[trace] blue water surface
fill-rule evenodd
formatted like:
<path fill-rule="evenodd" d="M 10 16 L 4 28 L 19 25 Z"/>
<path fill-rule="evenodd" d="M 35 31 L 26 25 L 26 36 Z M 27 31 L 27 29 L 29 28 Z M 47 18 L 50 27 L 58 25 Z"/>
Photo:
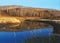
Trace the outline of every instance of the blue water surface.
<path fill-rule="evenodd" d="M 29 30 L 18 32 L 0 32 L 0 43 L 24 43 L 24 40 L 27 39 L 35 37 L 41 37 L 39 36 L 44 37 L 49 37 L 47 36 L 52 35 L 53 28 L 45 28 L 41 29 Z"/>

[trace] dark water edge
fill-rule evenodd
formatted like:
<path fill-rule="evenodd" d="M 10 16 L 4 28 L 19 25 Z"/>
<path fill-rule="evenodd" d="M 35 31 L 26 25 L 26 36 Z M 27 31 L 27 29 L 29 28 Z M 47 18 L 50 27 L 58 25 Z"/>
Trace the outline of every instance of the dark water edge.
<path fill-rule="evenodd" d="M 49 37 L 37 37 L 25 40 L 25 43 L 60 43 L 60 36 L 53 36 Z"/>
<path fill-rule="evenodd" d="M 22 32 L 0 32 L 0 43 L 30 43 L 30 42 L 33 43 L 34 42 L 34 43 L 40 43 L 41 42 L 42 43 L 41 41 L 40 42 L 37 41 L 37 42 L 34 42 L 35 41 L 35 39 L 37 40 L 36 38 L 38 38 L 39 37 L 39 40 L 42 40 L 42 41 L 49 40 L 44 38 L 48 38 L 49 37 L 49 35 L 52 35 L 53 28 L 35 29 L 35 30 L 29 30 L 27 31 L 27 30 L 26 31 L 22 31 Z M 30 39 L 32 40 L 32 42 L 31 41 L 29 42 Z M 35 38 L 35 39 L 32 40 L 32 38 Z M 40 37 L 41 37 L 41 38 Z M 43 40 L 42 39 L 43 39 Z M 45 40 L 44 39 L 45 39 Z"/>
<path fill-rule="evenodd" d="M 60 36 L 56 35 L 52 35 L 54 36 L 46 37 L 37 37 L 25 40 L 25 43 L 60 43 Z"/>

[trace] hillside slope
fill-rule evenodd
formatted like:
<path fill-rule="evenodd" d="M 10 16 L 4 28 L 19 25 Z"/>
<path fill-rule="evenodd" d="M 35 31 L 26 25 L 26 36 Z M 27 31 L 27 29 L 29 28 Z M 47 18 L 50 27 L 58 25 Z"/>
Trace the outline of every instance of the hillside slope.
<path fill-rule="evenodd" d="M 56 10 L 49 9 L 39 8 L 32 8 L 26 7 L 28 8 L 24 7 L 26 8 L 23 7 L 15 6 L 4 6 L 0 7 L 0 12 L 2 10 L 3 13 L 5 13 L 7 14 L 5 15 L 9 14 L 7 15 L 12 16 L 16 17 L 14 16 L 21 17 L 39 17 L 45 19 L 45 18 L 48 19 L 60 19 L 60 11 Z M 2 14 L 2 16 L 3 15 L 5 14 Z"/>
<path fill-rule="evenodd" d="M 19 20 L 23 20 L 21 19 L 27 17 L 27 18 L 32 17 L 39 17 L 39 19 L 60 19 L 60 11 L 58 10 L 52 9 L 38 8 L 25 7 L 21 6 L 0 6 L 0 18 L 5 17 L 6 18 L 7 17 L 11 17 L 11 20 L 13 16 L 15 19 L 21 21 Z M 0 31 L 17 31 L 26 30 L 37 29 L 47 27 L 52 27 L 50 25 L 42 23 L 34 22 L 30 22 L 26 21 L 24 22 L 20 25 L 19 23 L 19 25 L 14 27 L 15 24 L 13 25 L 12 26 L 13 22 L 12 24 L 6 23 L 5 24 L 3 23 L 0 24 Z M 18 18 L 16 18 L 17 16 Z M 19 18 L 19 17 L 20 17 L 21 18 Z M 1 21 L 1 20 L 0 19 L 0 21 Z M 16 22 L 17 22 L 17 21 L 16 20 Z M 8 25 L 10 26 L 7 26 Z"/>

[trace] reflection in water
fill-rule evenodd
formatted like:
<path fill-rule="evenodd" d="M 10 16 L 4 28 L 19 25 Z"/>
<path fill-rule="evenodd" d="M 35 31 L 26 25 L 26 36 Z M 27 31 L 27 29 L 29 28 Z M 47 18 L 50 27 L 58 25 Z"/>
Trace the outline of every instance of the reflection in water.
<path fill-rule="evenodd" d="M 26 39 L 29 39 L 35 37 L 40 37 L 40 36 L 44 37 L 48 37 L 50 33 L 51 36 L 53 29 L 54 28 L 45 28 L 41 29 L 29 30 L 18 32 L 0 32 L 0 43 L 24 43 L 25 38 Z M 14 37 L 14 35 L 15 35 L 15 36 Z"/>
<path fill-rule="evenodd" d="M 12 24 L 14 23 L 12 23 L 0 24 L 0 31 L 9 31 L 7 32 L 12 31 L 20 31 L 31 30 L 43 28 L 49 27 L 53 27 L 49 25 L 44 23 L 34 22 L 26 21 L 21 24 L 17 23 Z"/>

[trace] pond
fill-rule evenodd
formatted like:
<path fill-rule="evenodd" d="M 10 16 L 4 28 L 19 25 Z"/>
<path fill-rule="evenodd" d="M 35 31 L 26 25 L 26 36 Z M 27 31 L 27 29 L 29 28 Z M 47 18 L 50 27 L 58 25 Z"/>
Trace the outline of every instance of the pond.
<path fill-rule="evenodd" d="M 0 32 L 0 43 L 26 43 L 24 41 L 26 40 L 24 39 L 29 39 L 35 37 L 41 37 L 39 36 L 45 37 L 49 37 L 47 36 L 52 35 L 53 29 L 54 28 L 45 28 L 41 29 L 29 30 L 18 32 Z"/>

